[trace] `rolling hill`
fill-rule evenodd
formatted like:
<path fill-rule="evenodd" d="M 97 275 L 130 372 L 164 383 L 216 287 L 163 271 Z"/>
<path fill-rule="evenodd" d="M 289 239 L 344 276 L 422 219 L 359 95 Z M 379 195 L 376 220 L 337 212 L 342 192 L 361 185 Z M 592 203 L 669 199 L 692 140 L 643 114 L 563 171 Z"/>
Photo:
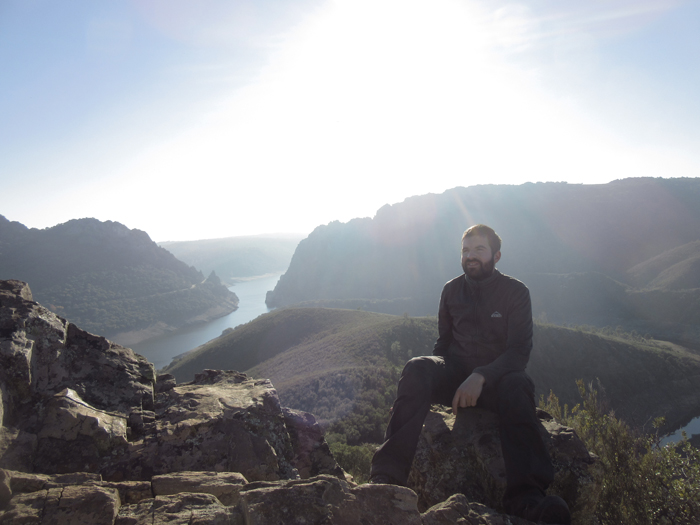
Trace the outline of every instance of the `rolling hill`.
<path fill-rule="evenodd" d="M 656 289 L 673 290 L 700 288 L 700 239 L 664 252 L 648 260 L 634 266 L 627 271 L 630 281 L 640 287 Z"/>

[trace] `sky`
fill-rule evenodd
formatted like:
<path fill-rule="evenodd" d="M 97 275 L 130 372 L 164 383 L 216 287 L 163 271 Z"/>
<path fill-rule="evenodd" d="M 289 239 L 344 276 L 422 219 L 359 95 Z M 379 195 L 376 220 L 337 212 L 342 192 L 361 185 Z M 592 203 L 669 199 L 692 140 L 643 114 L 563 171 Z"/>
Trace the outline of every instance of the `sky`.
<path fill-rule="evenodd" d="M 457 186 L 556 181 L 597 184 L 628 177 L 697 177 L 700 163 L 700 2 L 687 0 L 257 0 L 0 0 L 0 215 L 29 227 L 44 228 L 82 217 L 116 221 L 147 232 L 157 242 L 283 232 L 308 233 L 321 224 L 374 215 L 380 207 L 417 195 L 442 192 Z"/>

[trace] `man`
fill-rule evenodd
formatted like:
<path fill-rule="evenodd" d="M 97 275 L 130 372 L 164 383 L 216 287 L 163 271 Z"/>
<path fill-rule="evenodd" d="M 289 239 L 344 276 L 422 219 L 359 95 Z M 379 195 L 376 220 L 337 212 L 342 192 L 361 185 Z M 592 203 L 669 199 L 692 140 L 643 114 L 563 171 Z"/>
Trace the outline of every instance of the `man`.
<path fill-rule="evenodd" d="M 529 291 L 523 283 L 499 272 L 494 266 L 501 258 L 501 239 L 491 227 L 480 224 L 471 227 L 463 235 L 461 260 L 464 274 L 448 282 L 444 287 L 439 304 L 438 325 L 439 334 L 432 355 L 410 359 L 403 370 L 384 443 L 373 456 L 371 482 L 405 485 L 411 466 L 424 420 L 433 402 L 451 406 L 455 415 L 460 408 L 476 406 L 494 411 L 499 415 L 501 441 L 507 480 L 504 505 L 508 512 L 537 522 L 568 524 L 571 518 L 566 503 L 558 496 L 546 496 L 545 492 L 553 479 L 552 463 L 540 433 L 540 424 L 535 412 L 534 384 L 525 371 L 532 345 L 532 318 Z"/>

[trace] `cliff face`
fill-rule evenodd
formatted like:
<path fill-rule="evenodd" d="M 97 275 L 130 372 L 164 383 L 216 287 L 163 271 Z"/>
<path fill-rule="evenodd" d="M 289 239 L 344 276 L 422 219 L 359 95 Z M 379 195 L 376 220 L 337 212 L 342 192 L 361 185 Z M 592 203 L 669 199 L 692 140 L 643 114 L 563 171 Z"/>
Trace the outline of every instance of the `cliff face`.
<path fill-rule="evenodd" d="M 157 335 L 153 327 L 174 328 L 201 319 L 214 318 L 231 312 L 237 307 L 238 298 L 220 283 L 206 281 L 199 271 L 177 259 L 170 253 L 153 242 L 146 233 L 111 221 L 102 222 L 95 219 L 78 219 L 43 230 L 31 229 L 0 216 L 0 279 L 17 279 L 29 283 L 36 298 L 50 310 L 93 333 L 105 334 L 130 345 L 149 335 Z"/>
<path fill-rule="evenodd" d="M 153 365 L 130 350 L 79 329 L 33 301 L 28 285 L 15 280 L 0 282 L 0 523 L 131 524 L 260 524 L 442 524 L 464 518 L 464 523 L 527 524 L 453 492 L 476 493 L 461 479 L 454 487 L 436 483 L 429 473 L 443 471 L 458 454 L 454 451 L 443 457 L 431 453 L 433 443 L 456 443 L 445 424 L 428 425 L 416 466 L 419 474 L 412 488 L 383 485 L 355 485 L 336 464 L 313 415 L 281 407 L 277 393 L 269 381 L 252 379 L 238 372 L 205 370 L 188 383 L 177 384 L 171 375 L 155 376 Z M 560 463 L 571 506 L 585 512 L 590 484 L 582 483 L 593 460 L 585 450 L 565 455 L 575 436 L 569 436 L 559 448 L 551 437 L 553 447 L 571 460 Z M 489 457 L 474 449 L 471 462 L 456 467 L 484 471 L 484 458 L 494 464 L 493 450 L 486 451 Z M 494 488 L 487 497 L 497 498 L 499 471 L 497 465 L 478 481 Z M 482 444 L 488 431 L 492 442 L 498 429 L 492 424 L 470 440 Z M 439 503 L 419 513 L 419 493 L 422 502 Z M 561 427 L 551 427 L 548 436 L 562 434 Z M 459 437 L 459 417 L 454 432 Z"/>

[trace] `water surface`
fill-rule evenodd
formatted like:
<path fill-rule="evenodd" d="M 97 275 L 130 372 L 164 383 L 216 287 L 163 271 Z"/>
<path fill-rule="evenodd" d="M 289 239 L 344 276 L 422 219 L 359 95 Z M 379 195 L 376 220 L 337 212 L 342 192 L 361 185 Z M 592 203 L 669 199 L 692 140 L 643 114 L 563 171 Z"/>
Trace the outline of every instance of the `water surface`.
<path fill-rule="evenodd" d="M 662 439 L 661 444 L 664 445 L 681 441 L 682 437 L 682 433 L 684 430 L 689 440 L 693 435 L 700 435 L 700 417 L 695 417 L 697 418 L 692 419 L 688 424 Z"/>
<path fill-rule="evenodd" d="M 282 273 L 279 273 L 241 281 L 228 288 L 239 297 L 239 306 L 237 310 L 228 315 L 209 322 L 194 325 L 130 346 L 135 352 L 145 357 L 155 365 L 156 369 L 161 369 L 170 363 L 173 358 L 197 347 L 219 336 L 227 328 L 234 328 L 239 325 L 246 323 L 269 311 L 265 303 L 266 292 L 274 288 Z"/>

